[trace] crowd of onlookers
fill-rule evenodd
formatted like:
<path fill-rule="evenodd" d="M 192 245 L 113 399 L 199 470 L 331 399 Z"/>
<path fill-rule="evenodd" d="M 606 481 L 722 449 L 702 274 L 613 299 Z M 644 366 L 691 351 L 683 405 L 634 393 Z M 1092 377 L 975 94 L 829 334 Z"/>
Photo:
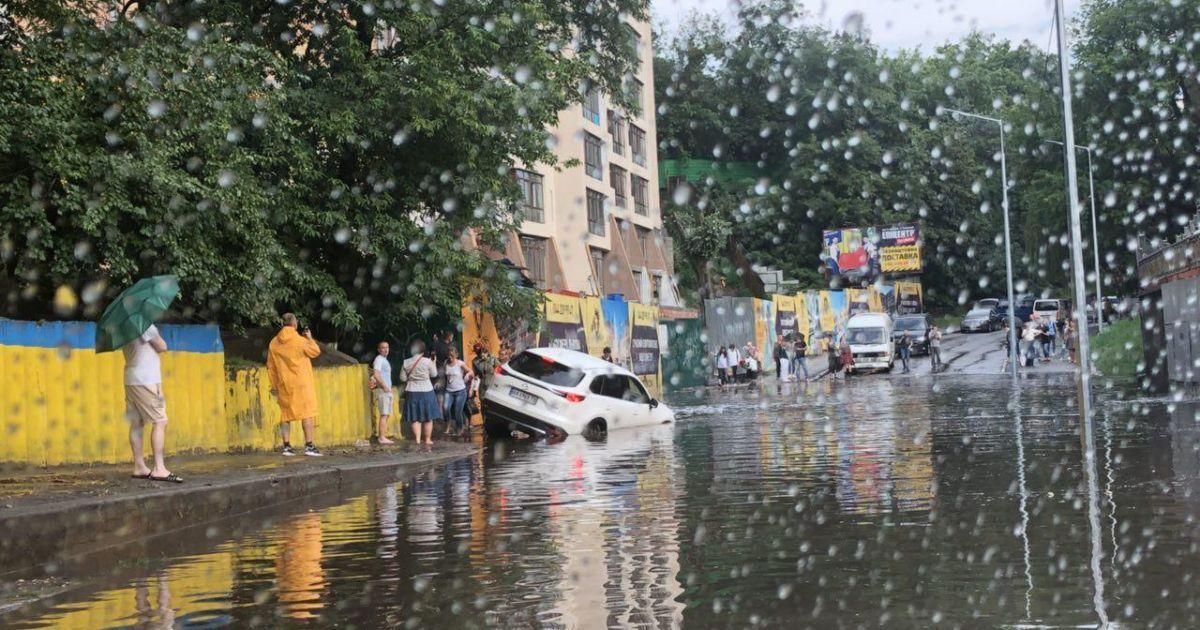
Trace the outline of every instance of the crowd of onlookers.
<path fill-rule="evenodd" d="M 1005 333 L 1000 344 L 1006 353 L 1004 369 L 1008 368 L 1010 360 L 1017 360 L 1019 366 L 1032 367 L 1039 362 L 1050 363 L 1054 358 L 1065 359 L 1072 364 L 1077 363 L 1078 328 L 1074 318 L 1062 312 L 1063 317 L 1047 317 L 1034 314 L 1017 331 L 1017 347 L 1014 351 L 1010 346 L 1007 321 L 1002 324 Z"/>

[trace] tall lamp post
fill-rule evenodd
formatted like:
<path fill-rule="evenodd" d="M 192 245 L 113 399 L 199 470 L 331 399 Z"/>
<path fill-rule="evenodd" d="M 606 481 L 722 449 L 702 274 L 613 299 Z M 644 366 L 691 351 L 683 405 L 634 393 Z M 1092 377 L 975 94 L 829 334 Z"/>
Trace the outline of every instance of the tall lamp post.
<path fill-rule="evenodd" d="M 1103 331 L 1103 301 L 1099 260 L 1099 240 L 1094 188 L 1092 152 L 1091 147 L 1075 146 L 1076 150 L 1086 152 L 1088 159 L 1089 181 L 1089 193 L 1091 212 L 1091 219 L 1093 231 L 1093 244 L 1094 266 L 1096 298 L 1095 309 L 1099 331 Z M 1063 146 L 1066 146 L 1061 142 L 1047 139 L 1047 143 Z"/>
<path fill-rule="evenodd" d="M 1000 119 L 966 112 L 954 109 L 944 108 L 942 110 L 957 116 L 972 118 L 995 124 L 999 127 L 1000 135 L 1000 153 L 1002 185 L 1002 204 L 1003 210 L 1007 289 L 1008 307 L 1007 311 L 1011 376 L 1017 378 L 1017 363 L 1018 359 L 1015 314 L 1016 306 L 1014 292 L 1013 269 L 1010 224 L 1009 216 L 1008 183 L 1006 168 L 1005 135 L 1005 122 Z"/>

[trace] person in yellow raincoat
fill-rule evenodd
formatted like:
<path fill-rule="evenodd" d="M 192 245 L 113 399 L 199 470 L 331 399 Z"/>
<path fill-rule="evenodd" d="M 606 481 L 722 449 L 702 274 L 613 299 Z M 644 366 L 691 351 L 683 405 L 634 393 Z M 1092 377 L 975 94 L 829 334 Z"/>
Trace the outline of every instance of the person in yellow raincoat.
<path fill-rule="evenodd" d="M 282 413 L 280 429 L 283 445 L 282 455 L 293 456 L 295 452 L 290 443 L 291 422 L 301 421 L 305 442 L 304 455 L 318 457 L 322 455 L 313 442 L 315 435 L 315 421 L 318 414 L 318 403 L 311 360 L 321 354 L 320 346 L 314 341 L 310 330 L 306 329 L 303 334 L 297 330 L 298 320 L 294 314 L 286 313 L 282 316 L 283 328 L 270 342 L 267 363 L 272 395 L 276 398 Z"/>

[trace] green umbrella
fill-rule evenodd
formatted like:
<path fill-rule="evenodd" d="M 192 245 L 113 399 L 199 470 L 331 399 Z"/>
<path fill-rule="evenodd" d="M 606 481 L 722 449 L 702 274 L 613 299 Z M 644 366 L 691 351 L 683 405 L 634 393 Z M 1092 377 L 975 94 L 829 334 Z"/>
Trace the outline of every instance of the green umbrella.
<path fill-rule="evenodd" d="M 173 275 L 164 275 L 142 279 L 124 291 L 106 308 L 97 325 L 96 336 L 96 352 L 101 353 L 117 349 L 142 335 L 168 308 L 179 292 L 178 279 Z"/>

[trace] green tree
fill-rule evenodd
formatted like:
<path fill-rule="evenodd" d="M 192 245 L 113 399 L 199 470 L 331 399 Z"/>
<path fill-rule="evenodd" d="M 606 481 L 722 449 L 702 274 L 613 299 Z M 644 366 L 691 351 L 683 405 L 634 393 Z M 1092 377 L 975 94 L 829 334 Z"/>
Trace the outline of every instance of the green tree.
<path fill-rule="evenodd" d="M 507 173 L 513 161 L 553 163 L 553 139 L 546 131 L 589 83 L 617 93 L 633 62 L 625 20 L 646 16 L 644 0 L 614 0 L 582 4 L 539 0 L 400 3 L 218 0 L 210 2 L 127 3 L 106 25 L 93 21 L 111 7 L 105 2 L 20 2 L 14 15 L 32 27 L 23 45 L 3 48 L 0 106 L 0 259 L 9 312 L 36 316 L 60 285 L 113 290 L 136 276 L 167 272 L 180 274 L 188 315 L 235 325 L 267 322 L 278 308 L 303 312 L 332 333 L 394 327 L 438 313 L 456 313 L 464 289 L 484 289 L 494 297 L 488 303 L 514 317 L 530 314 L 537 297 L 518 288 L 511 273 L 463 243 L 472 235 L 494 248 L 517 223 L 510 204 L 518 194 Z"/>

